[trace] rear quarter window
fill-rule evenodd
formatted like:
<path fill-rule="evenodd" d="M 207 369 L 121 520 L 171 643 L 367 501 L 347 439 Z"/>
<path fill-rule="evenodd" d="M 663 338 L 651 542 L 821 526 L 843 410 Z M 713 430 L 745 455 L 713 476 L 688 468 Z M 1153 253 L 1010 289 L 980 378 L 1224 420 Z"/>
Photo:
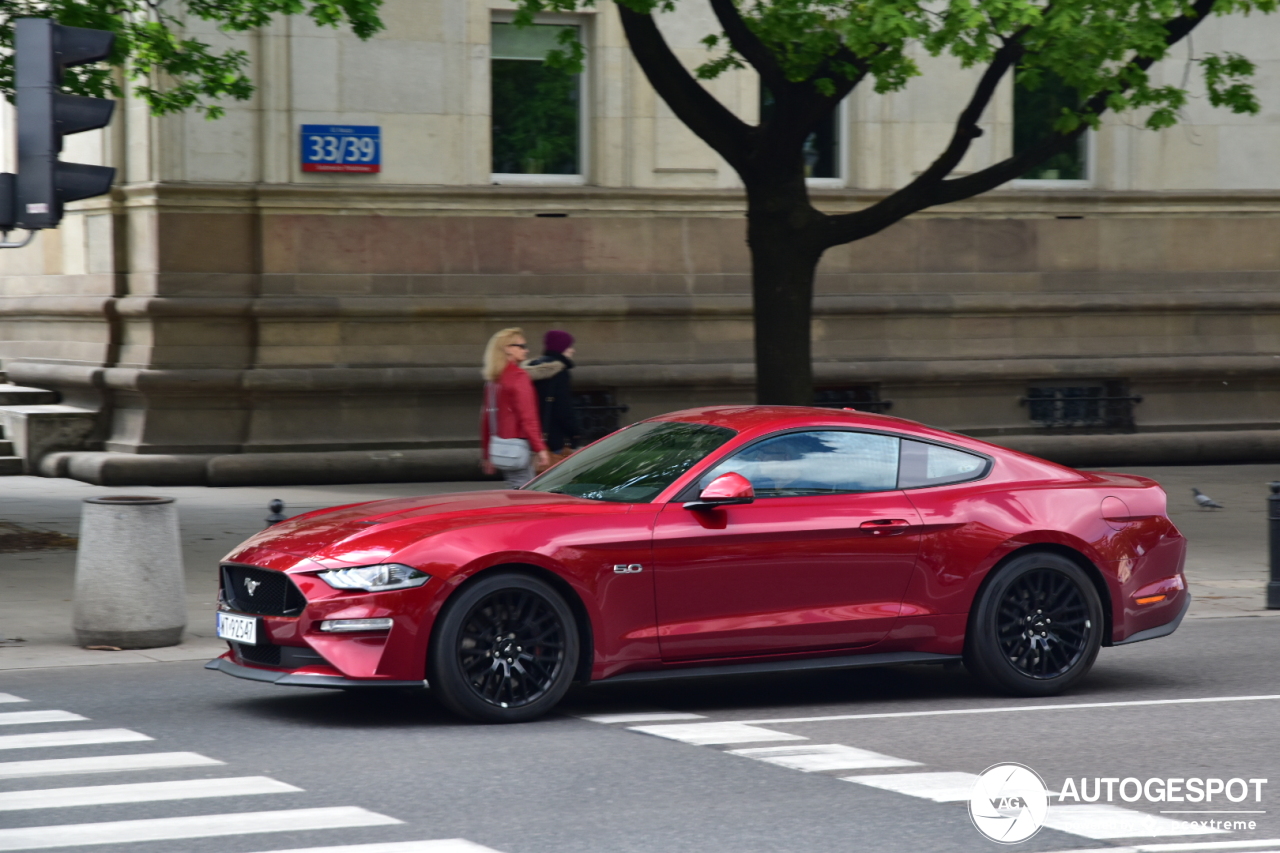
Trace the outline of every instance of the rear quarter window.
<path fill-rule="evenodd" d="M 978 479 L 987 473 L 991 464 L 988 458 L 946 446 L 911 440 L 903 438 L 900 451 L 898 487 L 903 489 L 952 484 Z"/>

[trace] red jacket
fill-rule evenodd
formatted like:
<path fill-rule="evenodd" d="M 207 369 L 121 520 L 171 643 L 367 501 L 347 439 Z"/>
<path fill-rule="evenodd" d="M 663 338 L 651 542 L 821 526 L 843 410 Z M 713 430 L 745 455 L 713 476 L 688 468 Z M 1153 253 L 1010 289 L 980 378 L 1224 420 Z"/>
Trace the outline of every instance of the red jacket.
<path fill-rule="evenodd" d="M 547 449 L 542 436 L 535 389 L 529 376 L 517 363 L 508 363 L 498 380 L 497 435 L 503 438 L 523 438 L 529 441 L 532 451 L 536 453 Z M 487 461 L 490 432 L 490 418 L 487 408 L 493 392 L 486 383 L 484 401 L 481 408 L 480 429 L 482 458 Z"/>

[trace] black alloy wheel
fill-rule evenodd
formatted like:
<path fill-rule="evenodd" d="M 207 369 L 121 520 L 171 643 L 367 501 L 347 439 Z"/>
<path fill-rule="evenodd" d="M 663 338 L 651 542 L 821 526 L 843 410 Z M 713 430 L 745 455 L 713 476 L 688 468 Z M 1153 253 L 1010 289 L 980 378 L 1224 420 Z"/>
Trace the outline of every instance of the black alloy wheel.
<path fill-rule="evenodd" d="M 965 650 L 965 664 L 977 678 L 995 689 L 1020 695 L 1043 696 L 1063 691 L 1084 676 L 1092 666 L 1101 645 L 1103 622 L 1100 598 L 1091 580 L 1075 562 L 1058 554 L 1037 552 L 1020 555 L 1001 568 L 985 587 L 971 615 Z"/>
<path fill-rule="evenodd" d="M 489 722 L 516 722 L 536 718 L 558 703 L 570 685 L 578 660 L 578 637 L 572 614 L 562 597 L 551 586 L 534 577 L 506 572 L 475 580 L 450 599 L 438 620 L 430 651 L 429 684 L 447 707 L 465 716 Z"/>

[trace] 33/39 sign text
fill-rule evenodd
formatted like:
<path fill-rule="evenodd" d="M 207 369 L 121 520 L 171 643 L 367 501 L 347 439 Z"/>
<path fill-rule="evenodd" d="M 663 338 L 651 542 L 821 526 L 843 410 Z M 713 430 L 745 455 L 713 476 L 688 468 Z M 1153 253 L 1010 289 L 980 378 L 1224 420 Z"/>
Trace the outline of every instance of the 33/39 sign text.
<path fill-rule="evenodd" d="M 380 172 L 381 149 L 380 140 L 380 126 L 331 125 L 301 125 L 301 159 L 303 172 L 359 172 L 363 173 Z"/>

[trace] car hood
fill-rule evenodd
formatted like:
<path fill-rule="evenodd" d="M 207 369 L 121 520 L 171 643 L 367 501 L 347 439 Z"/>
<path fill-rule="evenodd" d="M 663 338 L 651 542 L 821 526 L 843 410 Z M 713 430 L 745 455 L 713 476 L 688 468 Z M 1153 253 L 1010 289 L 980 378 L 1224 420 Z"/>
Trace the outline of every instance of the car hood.
<path fill-rule="evenodd" d="M 513 521 L 523 521 L 601 509 L 600 502 L 570 496 L 531 491 L 493 490 L 394 499 L 347 505 L 309 512 L 278 523 L 248 539 L 223 560 L 255 565 L 269 552 L 309 558 L 323 565 L 335 564 L 358 565 L 381 562 L 406 547 L 435 534 L 454 529 Z"/>

